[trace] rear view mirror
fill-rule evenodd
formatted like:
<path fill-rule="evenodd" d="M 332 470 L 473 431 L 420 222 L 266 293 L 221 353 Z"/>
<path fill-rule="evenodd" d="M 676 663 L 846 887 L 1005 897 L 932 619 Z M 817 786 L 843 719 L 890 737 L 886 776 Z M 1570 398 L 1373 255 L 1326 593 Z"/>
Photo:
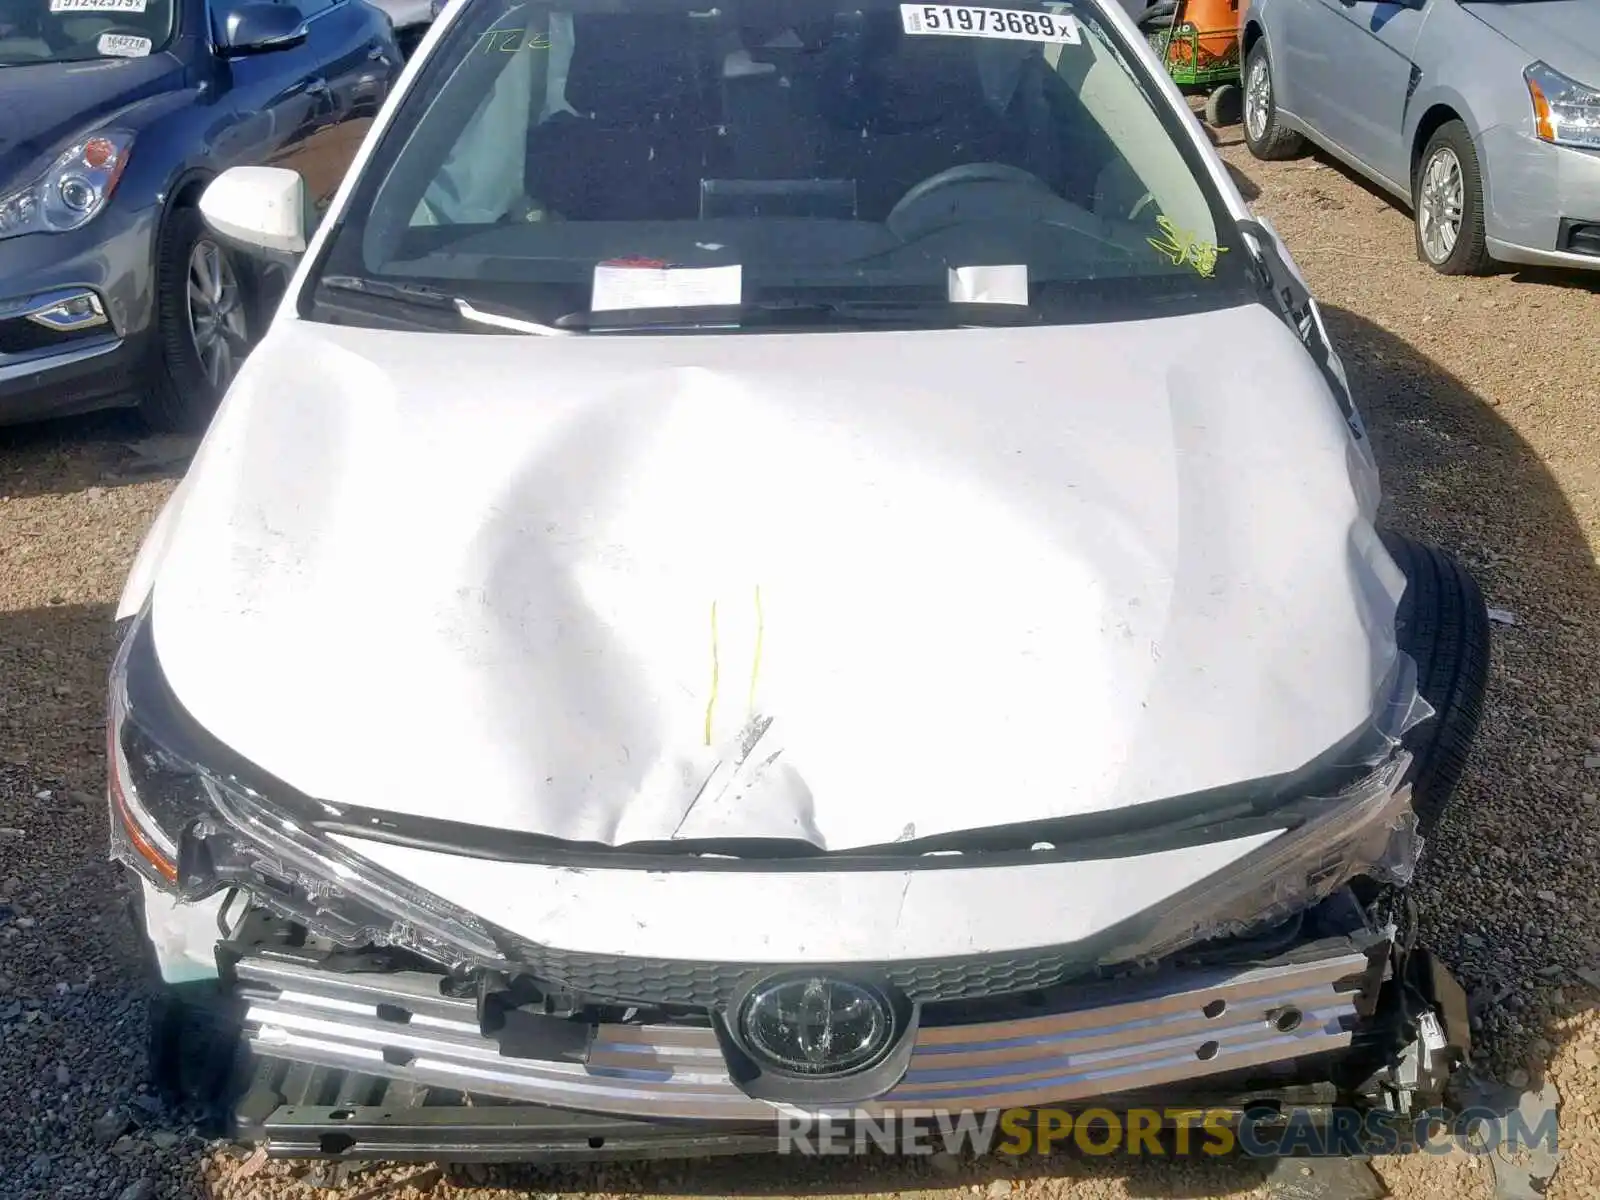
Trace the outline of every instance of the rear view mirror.
<path fill-rule="evenodd" d="M 206 187 L 199 204 L 204 221 L 220 238 L 254 257 L 291 267 L 306 248 L 308 233 L 313 225 L 305 182 L 297 172 L 283 168 L 259 166 L 238 166 L 227 169 Z"/>
<path fill-rule="evenodd" d="M 304 16 L 295 5 L 247 0 L 245 2 L 224 6 L 217 12 L 217 33 L 219 49 L 228 57 L 270 52 L 294 47 L 304 41 L 307 35 Z"/>

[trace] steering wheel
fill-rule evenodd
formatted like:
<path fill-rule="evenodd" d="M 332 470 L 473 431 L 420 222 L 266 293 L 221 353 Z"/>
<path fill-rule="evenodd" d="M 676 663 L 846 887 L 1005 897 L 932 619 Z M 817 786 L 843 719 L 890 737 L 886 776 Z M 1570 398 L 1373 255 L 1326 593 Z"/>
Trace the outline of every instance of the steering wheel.
<path fill-rule="evenodd" d="M 901 227 L 916 224 L 907 220 L 907 214 L 919 207 L 927 205 L 932 197 L 948 188 L 981 183 L 1004 184 L 1042 191 L 1054 197 L 1054 191 L 1039 177 L 1021 168 L 998 162 L 975 162 L 956 166 L 937 173 L 912 186 L 894 206 L 884 222 L 898 236 L 902 236 Z"/>

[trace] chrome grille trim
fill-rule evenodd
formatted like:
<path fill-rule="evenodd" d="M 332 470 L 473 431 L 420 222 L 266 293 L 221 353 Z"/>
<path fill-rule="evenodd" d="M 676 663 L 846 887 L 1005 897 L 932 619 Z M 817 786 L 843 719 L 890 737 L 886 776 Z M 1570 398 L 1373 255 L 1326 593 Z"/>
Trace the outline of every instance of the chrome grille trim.
<path fill-rule="evenodd" d="M 1102 987 L 1057 1011 L 999 1021 L 922 1026 L 905 1078 L 887 1096 L 858 1107 L 861 1111 L 988 1109 L 1080 1100 L 1294 1059 L 1348 1047 L 1357 1018 L 1358 983 L 1370 968 L 1366 954 L 1352 953 L 1306 963 L 1240 971 L 1194 972 L 1123 991 L 1108 1003 Z M 259 1055 L 348 1069 L 420 1084 L 557 1107 L 648 1118 L 745 1121 L 774 1119 L 776 1106 L 749 1098 L 731 1082 L 715 1035 L 709 1027 L 604 1024 L 596 1028 L 586 1064 L 501 1057 L 496 1041 L 480 1035 L 475 1001 L 440 995 L 437 977 L 421 974 L 337 974 L 294 963 L 247 957 L 235 969 L 247 1003 L 246 1036 Z M 1302 1014 L 1296 1029 L 1281 1032 L 1269 1018 L 1288 1007 Z M 1204 1009 L 1219 1000 L 1226 1008 L 1210 1018 Z"/>

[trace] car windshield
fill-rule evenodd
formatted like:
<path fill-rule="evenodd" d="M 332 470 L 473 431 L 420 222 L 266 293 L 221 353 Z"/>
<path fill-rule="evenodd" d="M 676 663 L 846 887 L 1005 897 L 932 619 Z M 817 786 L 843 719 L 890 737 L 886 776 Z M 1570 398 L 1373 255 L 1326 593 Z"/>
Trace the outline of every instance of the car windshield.
<path fill-rule="evenodd" d="M 114 57 L 143 57 L 163 49 L 173 36 L 176 0 L 0 0 L 0 66 L 77 62 Z"/>
<path fill-rule="evenodd" d="M 694 9 L 669 0 L 563 0 L 562 7 L 511 0 L 472 0 L 431 53 L 327 243 L 303 314 L 359 322 L 361 310 L 485 305 L 521 320 L 577 330 L 659 327 L 668 318 L 716 330 L 870 322 L 900 326 L 1075 321 L 1236 304 L 1246 275 L 1234 232 L 1179 112 L 1158 98 L 1090 4 L 1014 2 L 1001 7 L 899 5 L 875 0 L 746 0 Z"/>

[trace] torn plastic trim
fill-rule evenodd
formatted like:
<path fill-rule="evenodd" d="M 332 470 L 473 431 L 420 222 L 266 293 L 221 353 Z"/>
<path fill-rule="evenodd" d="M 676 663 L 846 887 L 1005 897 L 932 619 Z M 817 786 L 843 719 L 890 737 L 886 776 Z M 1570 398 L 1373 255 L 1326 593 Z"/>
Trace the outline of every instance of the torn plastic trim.
<path fill-rule="evenodd" d="M 116 658 L 110 680 L 111 855 L 159 890 L 189 903 L 205 900 L 229 888 L 243 889 L 263 905 L 343 945 L 395 946 L 452 967 L 503 963 L 505 957 L 494 932 L 478 918 L 349 851 L 237 781 L 219 775 L 146 725 L 145 697 L 131 685 L 140 676 L 133 663 L 151 651 L 146 610 L 130 628 Z M 164 849 L 158 856 L 147 853 L 152 844 Z"/>
<path fill-rule="evenodd" d="M 1423 846 L 1406 779 L 1412 760 L 1403 750 L 1380 769 L 1323 807 L 1309 820 L 1161 904 L 1124 922 L 1122 936 L 1112 935 L 1112 948 L 1100 961 L 1152 963 L 1188 947 L 1247 934 L 1272 927 L 1330 897 L 1359 876 L 1399 887 L 1411 882 Z"/>
<path fill-rule="evenodd" d="M 170 753 L 270 803 L 304 830 L 495 861 L 608 869 L 738 871 L 836 871 L 968 868 L 1134 856 L 1278 830 L 1300 823 L 1322 798 L 1335 795 L 1391 759 L 1404 733 L 1433 713 L 1418 691 L 1415 664 L 1400 653 L 1376 696 L 1370 720 L 1297 771 L 1110 811 L 968 831 L 891 844 L 829 852 L 803 841 L 731 839 L 638 843 L 617 847 L 334 803 L 307 796 L 247 760 L 209 733 L 183 708 L 161 671 L 148 618 L 129 629 L 125 684 L 139 724 Z"/>

